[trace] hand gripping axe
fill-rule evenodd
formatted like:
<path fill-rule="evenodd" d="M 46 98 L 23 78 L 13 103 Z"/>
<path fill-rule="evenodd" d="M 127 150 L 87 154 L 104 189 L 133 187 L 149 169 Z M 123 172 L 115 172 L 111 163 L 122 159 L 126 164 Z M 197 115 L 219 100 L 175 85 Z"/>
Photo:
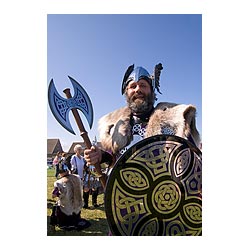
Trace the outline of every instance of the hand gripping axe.
<path fill-rule="evenodd" d="M 78 127 L 80 131 L 80 134 L 84 141 L 86 148 L 90 149 L 92 145 L 83 124 L 77 109 L 81 110 L 85 116 L 91 129 L 93 122 L 93 109 L 90 98 L 86 92 L 80 84 L 75 80 L 72 77 L 68 76 L 74 88 L 74 94 L 73 98 L 68 87 L 62 91 L 66 94 L 66 98 L 61 97 L 57 91 L 52 78 L 50 82 L 48 91 L 48 95 L 49 105 L 54 116 L 59 123 L 67 130 L 71 133 L 75 134 L 70 123 L 69 118 L 69 112 L 72 111 L 74 117 Z M 100 173 L 100 164 L 95 166 L 98 172 Z"/>

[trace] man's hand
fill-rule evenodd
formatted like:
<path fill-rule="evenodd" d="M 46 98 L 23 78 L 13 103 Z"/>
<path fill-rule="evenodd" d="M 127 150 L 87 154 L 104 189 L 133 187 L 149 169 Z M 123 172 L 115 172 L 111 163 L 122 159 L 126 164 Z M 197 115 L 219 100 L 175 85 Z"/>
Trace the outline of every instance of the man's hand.
<path fill-rule="evenodd" d="M 96 146 L 97 147 L 93 146 L 89 149 L 85 149 L 84 152 L 84 159 L 86 160 L 87 164 L 87 166 L 94 165 L 97 163 L 100 163 L 102 158 L 101 150 Z"/>

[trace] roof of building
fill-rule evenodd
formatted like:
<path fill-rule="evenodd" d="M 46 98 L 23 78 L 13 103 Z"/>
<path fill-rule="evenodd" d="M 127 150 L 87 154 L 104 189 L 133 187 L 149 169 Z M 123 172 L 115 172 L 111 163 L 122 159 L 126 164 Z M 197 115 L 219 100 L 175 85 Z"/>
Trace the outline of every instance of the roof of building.
<path fill-rule="evenodd" d="M 60 141 L 60 139 L 47 139 L 47 155 L 53 155 L 60 151 L 61 152 L 63 151 Z"/>

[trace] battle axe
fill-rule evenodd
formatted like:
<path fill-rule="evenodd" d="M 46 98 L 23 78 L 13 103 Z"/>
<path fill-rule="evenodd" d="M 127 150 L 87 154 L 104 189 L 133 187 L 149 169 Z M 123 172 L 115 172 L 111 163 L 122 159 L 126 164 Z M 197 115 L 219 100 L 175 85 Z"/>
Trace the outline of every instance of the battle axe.
<path fill-rule="evenodd" d="M 84 127 L 80 116 L 78 112 L 78 108 L 84 114 L 91 129 L 93 122 L 93 109 L 90 98 L 87 93 L 79 83 L 75 80 L 72 77 L 68 76 L 73 86 L 74 90 L 74 95 L 72 98 L 69 87 L 63 90 L 67 98 L 63 98 L 57 91 L 52 78 L 50 82 L 48 91 L 48 95 L 49 105 L 54 116 L 59 123 L 67 130 L 71 133 L 75 134 L 69 120 L 69 112 L 72 111 L 74 117 L 80 132 L 80 134 L 84 141 L 86 148 L 90 149 L 92 145 L 88 136 L 88 134 Z M 101 168 L 99 163 L 95 166 L 98 173 L 101 174 Z M 102 177 L 101 179 L 103 184 Z"/>

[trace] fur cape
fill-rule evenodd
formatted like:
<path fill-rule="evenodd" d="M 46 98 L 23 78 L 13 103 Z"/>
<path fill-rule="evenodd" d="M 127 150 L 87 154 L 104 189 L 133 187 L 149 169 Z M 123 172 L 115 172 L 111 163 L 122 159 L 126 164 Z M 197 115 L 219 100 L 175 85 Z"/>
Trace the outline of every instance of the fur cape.
<path fill-rule="evenodd" d="M 67 215 L 72 215 L 73 213 L 78 214 L 81 210 L 81 209 L 83 205 L 82 195 L 83 197 L 82 188 L 82 184 L 80 179 L 79 176 L 72 174 L 68 174 L 70 175 L 65 176 L 58 180 L 54 183 L 54 186 L 58 188 L 60 192 L 59 201 L 60 208 L 63 213 Z"/>
<path fill-rule="evenodd" d="M 149 119 L 146 131 L 145 138 L 156 135 L 162 134 L 162 129 L 166 128 L 170 128 L 174 131 L 175 135 L 187 139 L 192 138 L 197 147 L 199 147 L 200 141 L 200 137 L 198 132 L 196 128 L 195 122 L 196 108 L 192 105 L 177 104 L 173 103 L 163 102 L 165 103 L 159 103 L 155 108 Z M 100 141 L 103 149 L 109 151 L 115 154 L 121 149 L 128 145 L 132 139 L 131 127 L 130 123 L 131 115 L 131 110 L 127 107 L 123 107 L 108 114 L 102 117 L 99 121 L 99 125 Z"/>

